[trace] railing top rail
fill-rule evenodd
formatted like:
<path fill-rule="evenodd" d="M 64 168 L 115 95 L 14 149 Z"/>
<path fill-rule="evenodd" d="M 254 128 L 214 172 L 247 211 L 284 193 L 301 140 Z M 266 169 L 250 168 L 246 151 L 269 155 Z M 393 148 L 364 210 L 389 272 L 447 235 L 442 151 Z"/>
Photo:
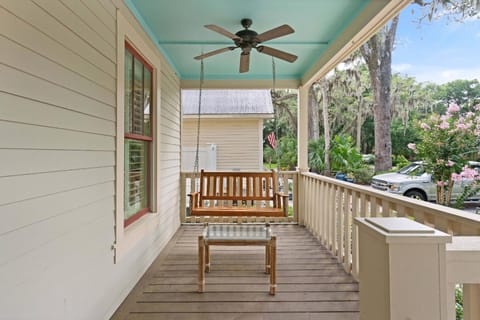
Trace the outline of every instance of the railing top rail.
<path fill-rule="evenodd" d="M 353 191 L 357 191 L 373 197 L 384 199 L 392 203 L 413 209 L 425 211 L 435 215 L 448 216 L 449 219 L 458 221 L 464 223 L 472 223 L 478 225 L 480 224 L 480 215 L 463 211 L 458 209 L 448 207 L 425 201 L 414 199 L 399 195 L 392 194 L 373 189 L 369 186 L 365 186 L 359 185 L 329 177 L 309 172 L 302 172 L 301 175 L 311 178 L 327 182 L 334 185 L 349 189 Z"/>

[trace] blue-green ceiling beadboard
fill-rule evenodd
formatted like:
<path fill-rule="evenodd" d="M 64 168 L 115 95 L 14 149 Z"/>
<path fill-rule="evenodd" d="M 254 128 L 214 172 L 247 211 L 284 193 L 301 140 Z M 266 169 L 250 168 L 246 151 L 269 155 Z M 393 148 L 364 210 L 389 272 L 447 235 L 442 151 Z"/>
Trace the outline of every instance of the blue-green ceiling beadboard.
<path fill-rule="evenodd" d="M 339 35 L 369 4 L 372 0 L 202 0 L 125 0 L 127 5 L 177 72 L 181 80 L 193 80 L 199 78 L 200 63 L 192 57 L 233 44 L 231 40 L 204 27 L 207 24 L 216 24 L 234 33 L 243 29 L 240 23 L 241 18 L 249 18 L 254 21 L 250 28 L 260 33 L 283 24 L 288 24 L 294 29 L 295 33 L 266 42 L 266 45 L 298 55 L 298 59 L 293 64 L 275 58 L 277 79 L 299 80 L 335 41 Z M 243 74 L 238 73 L 240 52 L 238 49 L 204 59 L 205 78 L 212 80 L 235 79 L 272 79 L 272 61 L 270 57 L 252 50 L 250 61 L 250 72 Z"/>

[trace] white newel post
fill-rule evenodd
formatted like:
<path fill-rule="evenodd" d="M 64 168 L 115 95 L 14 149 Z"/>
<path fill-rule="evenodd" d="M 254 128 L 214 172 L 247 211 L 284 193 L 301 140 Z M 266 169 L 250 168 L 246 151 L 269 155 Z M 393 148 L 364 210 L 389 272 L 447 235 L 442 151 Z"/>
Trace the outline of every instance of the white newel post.
<path fill-rule="evenodd" d="M 480 236 L 454 236 L 452 243 L 447 245 L 446 251 L 447 267 L 447 283 L 449 292 L 448 301 L 449 319 L 455 319 L 455 284 L 463 284 L 463 296 L 464 320 L 476 320 L 480 319 Z"/>
<path fill-rule="evenodd" d="M 446 294 L 447 290 L 446 275 L 446 243 L 451 241 L 452 236 L 406 218 L 355 218 L 355 225 L 358 233 L 360 301 L 360 320 L 370 320 L 374 319 L 389 320 L 447 320 Z"/>
<path fill-rule="evenodd" d="M 466 282 L 463 286 L 463 296 L 464 316 L 464 320 L 476 320 L 480 319 L 480 284 L 466 284 Z"/>

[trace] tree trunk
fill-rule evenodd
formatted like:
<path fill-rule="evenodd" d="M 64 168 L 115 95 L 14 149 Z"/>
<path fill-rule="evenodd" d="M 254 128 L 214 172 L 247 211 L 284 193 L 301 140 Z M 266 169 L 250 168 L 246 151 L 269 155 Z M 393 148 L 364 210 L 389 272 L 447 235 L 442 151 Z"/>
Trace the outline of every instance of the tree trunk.
<path fill-rule="evenodd" d="M 396 31 L 399 19 L 399 16 L 395 16 L 389 26 L 386 26 L 382 29 L 368 41 L 360 47 L 360 51 L 367 64 L 372 84 L 374 116 L 375 150 L 375 171 L 385 171 L 392 167 L 391 122 L 391 99 L 390 95 L 391 91 L 391 60 Z"/>
<path fill-rule="evenodd" d="M 309 116 L 308 125 L 308 140 L 318 140 L 320 136 L 319 131 L 320 131 L 319 124 L 319 111 L 318 100 L 314 89 L 312 84 L 309 89 L 308 100 L 308 112 Z"/>
<path fill-rule="evenodd" d="M 322 100 L 322 104 L 323 124 L 324 130 L 325 150 L 324 159 L 325 171 L 325 175 L 330 176 L 331 172 L 330 163 L 330 129 L 328 113 L 328 94 L 327 89 L 328 91 L 326 79 L 320 80 L 320 84 Z"/>
<path fill-rule="evenodd" d="M 358 108 L 356 120 L 357 120 L 356 127 L 356 148 L 358 152 L 361 152 L 361 131 L 363 122 L 362 111 L 363 103 L 363 99 L 364 98 L 360 97 L 358 103 Z"/>

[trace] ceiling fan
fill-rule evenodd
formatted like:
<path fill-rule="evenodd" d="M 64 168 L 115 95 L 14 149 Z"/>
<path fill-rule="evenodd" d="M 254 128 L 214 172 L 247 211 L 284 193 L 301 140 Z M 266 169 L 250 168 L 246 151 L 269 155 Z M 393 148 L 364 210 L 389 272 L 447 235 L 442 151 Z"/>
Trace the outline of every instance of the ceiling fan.
<path fill-rule="evenodd" d="M 259 52 L 268 55 L 290 62 L 294 62 L 297 58 L 297 56 L 280 50 L 265 46 L 260 44 L 269 40 L 284 36 L 294 32 L 294 31 L 289 25 L 285 24 L 260 34 L 248 28 L 252 25 L 252 19 L 242 19 L 241 24 L 245 29 L 234 34 L 228 31 L 223 28 L 213 24 L 205 25 L 206 28 L 221 34 L 233 40 L 235 45 L 219 49 L 194 57 L 194 59 L 199 60 L 215 55 L 239 48 L 242 50 L 240 57 L 240 73 L 249 72 L 249 67 L 250 53 L 253 47 Z"/>

